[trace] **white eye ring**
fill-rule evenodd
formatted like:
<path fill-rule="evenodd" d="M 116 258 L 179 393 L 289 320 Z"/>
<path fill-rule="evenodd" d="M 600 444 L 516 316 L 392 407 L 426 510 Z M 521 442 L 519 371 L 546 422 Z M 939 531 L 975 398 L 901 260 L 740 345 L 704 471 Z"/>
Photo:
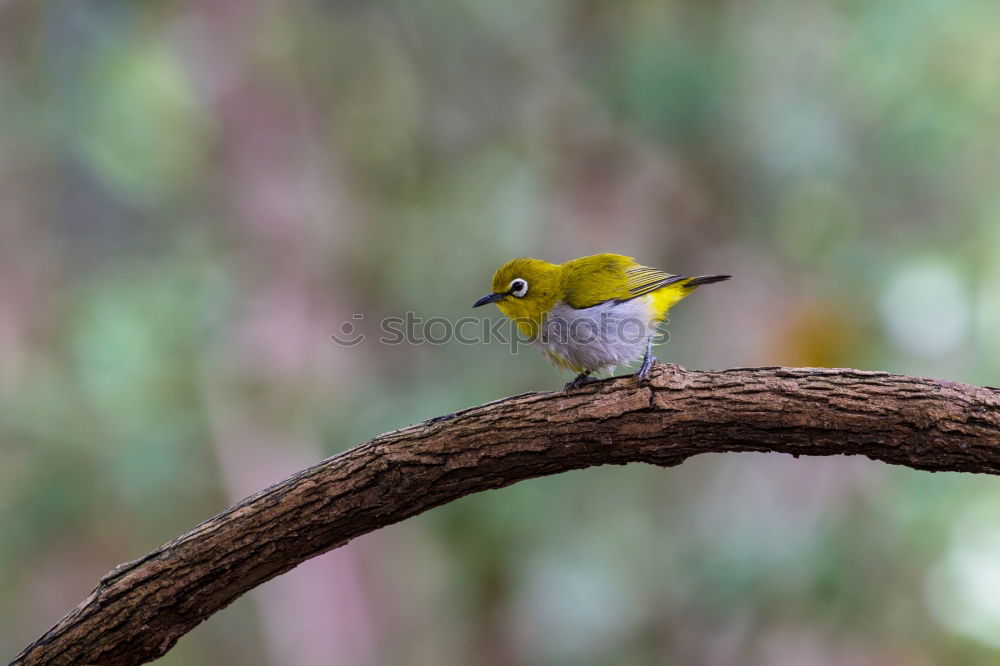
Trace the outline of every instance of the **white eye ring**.
<path fill-rule="evenodd" d="M 528 283 L 524 280 L 520 278 L 513 279 L 509 286 L 510 292 L 514 297 L 521 298 L 525 296 L 528 290 Z"/>

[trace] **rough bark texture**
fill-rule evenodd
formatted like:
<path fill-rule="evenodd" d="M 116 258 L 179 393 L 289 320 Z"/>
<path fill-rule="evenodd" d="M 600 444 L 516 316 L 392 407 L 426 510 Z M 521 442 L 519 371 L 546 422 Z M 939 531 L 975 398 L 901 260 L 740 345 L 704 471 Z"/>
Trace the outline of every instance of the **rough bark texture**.
<path fill-rule="evenodd" d="M 802 455 L 856 454 L 917 469 L 1000 473 L 1000 390 L 935 380 L 853 370 L 762 368 L 699 372 L 661 365 L 654 369 L 649 385 L 637 386 L 631 378 L 602 381 L 571 394 L 541 393 L 513 397 L 391 432 L 324 461 L 246 499 L 140 559 L 114 568 L 79 606 L 13 660 L 12 664 L 141 664 L 164 654 L 182 635 L 250 589 L 312 557 L 347 543 L 350 539 L 475 492 L 506 486 L 521 480 L 595 465 L 640 462 L 671 467 L 700 452 L 771 451 Z"/>

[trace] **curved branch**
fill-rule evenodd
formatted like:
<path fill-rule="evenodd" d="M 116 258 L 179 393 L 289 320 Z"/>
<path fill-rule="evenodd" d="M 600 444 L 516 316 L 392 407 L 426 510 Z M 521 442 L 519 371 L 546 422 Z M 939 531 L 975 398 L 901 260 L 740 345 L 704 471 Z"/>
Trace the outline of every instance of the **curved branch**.
<path fill-rule="evenodd" d="M 655 368 L 649 384 L 638 386 L 629 378 L 601 381 L 575 393 L 534 393 L 508 398 L 385 434 L 324 461 L 246 499 L 140 559 L 114 568 L 79 606 L 13 660 L 12 664 L 140 664 L 162 655 L 187 631 L 249 590 L 315 556 L 342 545 L 356 537 L 472 493 L 506 486 L 521 480 L 595 465 L 640 462 L 671 467 L 700 452 L 771 451 L 802 455 L 859 455 L 916 469 L 1000 473 L 1000 390 L 935 380 L 853 370 L 765 368 L 702 372 L 662 365 Z"/>

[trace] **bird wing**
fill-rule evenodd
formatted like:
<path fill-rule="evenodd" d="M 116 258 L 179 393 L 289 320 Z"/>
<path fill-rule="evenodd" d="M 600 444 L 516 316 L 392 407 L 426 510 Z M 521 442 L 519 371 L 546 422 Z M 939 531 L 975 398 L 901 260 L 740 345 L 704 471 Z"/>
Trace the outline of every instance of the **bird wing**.
<path fill-rule="evenodd" d="M 564 294 L 563 300 L 572 307 L 578 309 L 587 308 L 610 300 L 625 301 L 650 293 L 667 285 L 686 280 L 686 276 L 675 275 L 653 268 L 640 265 L 632 258 L 615 254 L 601 254 L 569 261 L 563 264 Z"/>
<path fill-rule="evenodd" d="M 628 290 L 632 297 L 640 296 L 657 290 L 665 286 L 686 280 L 687 276 L 671 274 L 655 268 L 640 265 L 636 265 L 625 271 L 627 278 Z"/>

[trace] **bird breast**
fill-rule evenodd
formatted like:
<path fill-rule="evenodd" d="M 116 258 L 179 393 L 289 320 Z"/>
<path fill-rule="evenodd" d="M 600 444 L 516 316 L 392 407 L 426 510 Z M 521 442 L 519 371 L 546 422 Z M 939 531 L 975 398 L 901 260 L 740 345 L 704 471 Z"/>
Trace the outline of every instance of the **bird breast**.
<path fill-rule="evenodd" d="M 607 301 L 588 308 L 576 309 L 564 303 L 557 304 L 543 321 L 539 334 L 532 344 L 557 366 L 575 371 L 610 372 L 615 366 L 633 363 L 644 355 L 649 337 L 657 334 L 656 319 L 649 294 L 625 301 Z"/>

